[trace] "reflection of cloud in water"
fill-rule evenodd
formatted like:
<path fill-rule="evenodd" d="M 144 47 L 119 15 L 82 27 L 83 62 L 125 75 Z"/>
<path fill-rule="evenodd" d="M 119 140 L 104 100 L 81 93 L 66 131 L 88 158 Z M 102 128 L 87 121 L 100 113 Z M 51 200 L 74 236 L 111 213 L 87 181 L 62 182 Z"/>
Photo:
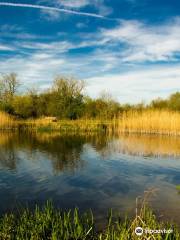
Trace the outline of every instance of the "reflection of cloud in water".
<path fill-rule="evenodd" d="M 162 203 L 158 208 L 162 210 L 166 208 L 172 211 L 173 215 L 168 212 L 167 215 L 175 218 L 179 215 L 175 211 L 175 209 L 180 210 L 177 204 L 179 197 L 176 193 L 175 185 L 179 183 L 180 179 L 179 175 L 180 163 L 178 156 L 180 151 L 179 138 L 161 136 L 152 136 L 122 135 L 120 138 L 110 137 L 103 135 L 87 135 L 63 136 L 57 133 L 45 134 L 31 134 L 5 133 L 0 135 L 0 212 L 4 209 L 13 208 L 14 202 L 29 203 L 36 202 L 40 204 L 50 198 L 52 198 L 55 204 L 63 208 L 69 208 L 77 206 L 84 210 L 91 208 L 102 216 L 106 213 L 108 208 L 112 208 L 122 211 L 120 212 L 134 211 L 135 201 L 136 197 L 143 194 L 144 190 L 150 187 L 155 187 L 159 188 L 158 198 L 155 205 Z"/>

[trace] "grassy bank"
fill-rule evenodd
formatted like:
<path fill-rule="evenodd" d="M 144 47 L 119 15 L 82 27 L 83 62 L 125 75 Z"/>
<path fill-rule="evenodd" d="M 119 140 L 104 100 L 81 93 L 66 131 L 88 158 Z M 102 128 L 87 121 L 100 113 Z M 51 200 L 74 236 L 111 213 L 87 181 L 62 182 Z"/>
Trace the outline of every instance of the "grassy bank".
<path fill-rule="evenodd" d="M 105 229 L 96 231 L 95 221 L 91 212 L 80 214 L 78 210 L 64 212 L 54 208 L 51 203 L 48 202 L 43 208 L 36 207 L 35 211 L 30 211 L 27 209 L 20 212 L 19 215 L 7 214 L 1 217 L 0 222 L 0 240 L 31 240 L 49 240 L 47 239 L 56 240 L 86 240 L 84 239 L 93 240 L 119 240 L 154 239 L 163 240 L 180 239 L 180 234 L 177 228 L 171 224 L 158 221 L 152 211 L 152 210 L 146 207 L 141 208 L 138 215 L 133 219 L 129 219 L 121 220 L 121 218 L 115 217 L 110 212 Z M 138 226 L 144 229 L 159 230 L 167 229 L 168 230 L 172 229 L 172 233 L 160 233 L 156 234 L 148 233 L 144 233 L 141 237 L 135 235 L 135 228 Z"/>
<path fill-rule="evenodd" d="M 180 112 L 150 110 L 144 110 L 142 111 L 130 111 L 122 113 L 118 118 L 110 120 L 100 119 L 93 120 L 89 119 L 69 120 L 56 120 L 56 118 L 50 117 L 46 117 L 38 119 L 20 120 L 15 119 L 7 114 L 0 112 L 0 129 L 26 129 L 34 131 L 51 132 L 49 131 L 72 132 L 97 132 L 101 131 L 111 133 L 120 133 L 124 132 L 133 133 L 161 134 L 174 135 L 180 135 Z"/>

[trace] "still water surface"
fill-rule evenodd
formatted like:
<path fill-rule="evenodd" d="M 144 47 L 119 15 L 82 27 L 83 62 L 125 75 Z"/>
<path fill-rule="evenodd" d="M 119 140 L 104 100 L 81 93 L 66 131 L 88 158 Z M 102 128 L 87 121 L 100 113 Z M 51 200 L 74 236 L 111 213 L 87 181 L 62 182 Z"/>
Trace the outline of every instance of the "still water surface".
<path fill-rule="evenodd" d="M 55 206 L 65 209 L 78 207 L 83 211 L 91 208 L 95 214 L 98 221 L 103 222 L 109 208 L 117 210 L 122 214 L 127 213 L 134 214 L 135 210 L 135 200 L 137 196 L 142 196 L 144 191 L 151 187 L 158 188 L 156 197 L 153 197 L 151 203 L 158 215 L 164 219 L 173 220 L 180 226 L 180 194 L 177 193 L 175 186 L 180 184 L 180 139 L 173 137 L 127 135 L 123 135 L 119 137 L 109 137 L 104 135 L 88 136 L 61 136 L 57 134 L 34 134 L 0 133 L 0 214 L 9 211 L 16 211 L 23 206 L 28 206 L 33 208 L 36 203 L 42 204 L 51 198 Z"/>

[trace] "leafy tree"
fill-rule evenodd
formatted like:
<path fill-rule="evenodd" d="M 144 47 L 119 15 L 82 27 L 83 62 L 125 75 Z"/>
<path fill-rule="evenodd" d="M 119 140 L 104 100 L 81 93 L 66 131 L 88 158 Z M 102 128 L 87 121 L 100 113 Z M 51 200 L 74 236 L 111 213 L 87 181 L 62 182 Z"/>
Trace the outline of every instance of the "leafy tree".
<path fill-rule="evenodd" d="M 154 100 L 153 100 L 150 105 L 150 107 L 157 109 L 163 109 L 167 108 L 168 104 L 167 100 L 161 99 L 162 98 L 158 98 Z"/>
<path fill-rule="evenodd" d="M 172 94 L 169 99 L 168 102 L 168 106 L 171 110 L 180 111 L 180 92 L 175 92 L 177 93 Z"/>
<path fill-rule="evenodd" d="M 82 81 L 77 80 L 69 78 L 66 78 L 58 76 L 55 80 L 52 88 L 51 95 L 51 103 L 49 107 L 50 108 L 50 112 L 54 113 L 57 117 L 62 118 L 66 118 L 75 119 L 80 117 L 81 116 L 81 112 L 83 105 L 83 96 L 82 92 L 84 88 L 84 82 Z"/>
<path fill-rule="evenodd" d="M 24 118 L 31 118 L 32 116 L 32 102 L 30 97 L 25 95 L 23 96 L 17 96 L 15 97 L 13 102 L 14 114 L 19 117 Z"/>

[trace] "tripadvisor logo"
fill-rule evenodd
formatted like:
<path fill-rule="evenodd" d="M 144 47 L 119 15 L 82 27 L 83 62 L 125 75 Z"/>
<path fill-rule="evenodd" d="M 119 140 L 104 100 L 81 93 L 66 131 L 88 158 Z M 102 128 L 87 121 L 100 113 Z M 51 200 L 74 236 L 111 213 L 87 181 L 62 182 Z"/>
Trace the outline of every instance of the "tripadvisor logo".
<path fill-rule="evenodd" d="M 139 227 L 136 227 L 135 232 L 136 235 L 141 236 L 143 233 L 143 228 Z"/>

